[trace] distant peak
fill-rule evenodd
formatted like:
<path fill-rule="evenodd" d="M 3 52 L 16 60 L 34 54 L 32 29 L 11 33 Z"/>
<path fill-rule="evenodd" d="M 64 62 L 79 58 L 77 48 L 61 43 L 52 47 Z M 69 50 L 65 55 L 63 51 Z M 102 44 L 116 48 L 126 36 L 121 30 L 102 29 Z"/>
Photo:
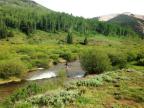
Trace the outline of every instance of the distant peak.
<path fill-rule="evenodd" d="M 125 12 L 121 14 L 131 16 L 132 15 L 133 17 L 134 14 L 130 12 Z"/>

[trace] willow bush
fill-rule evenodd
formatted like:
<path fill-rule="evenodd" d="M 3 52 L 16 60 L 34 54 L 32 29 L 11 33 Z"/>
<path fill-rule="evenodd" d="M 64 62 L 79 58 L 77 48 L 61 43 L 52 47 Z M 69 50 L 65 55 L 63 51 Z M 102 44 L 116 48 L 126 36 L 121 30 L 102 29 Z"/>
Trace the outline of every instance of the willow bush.
<path fill-rule="evenodd" d="M 114 53 L 108 54 L 109 57 L 111 62 L 114 69 L 121 69 L 126 67 L 127 65 L 127 55 L 121 52 L 119 53 Z"/>
<path fill-rule="evenodd" d="M 2 79 L 8 78 L 14 76 L 20 77 L 21 76 L 25 73 L 27 69 L 25 65 L 19 60 L 6 60 L 8 61 L 4 61 L 0 62 L 0 78 L 4 78 Z"/>
<path fill-rule="evenodd" d="M 93 49 L 88 49 L 90 50 L 83 51 L 80 56 L 80 62 L 82 67 L 86 72 L 86 74 L 98 74 L 103 73 L 103 72 L 111 69 L 111 64 L 109 59 L 107 55 L 108 54 L 106 54 L 103 52 L 99 50 Z"/>

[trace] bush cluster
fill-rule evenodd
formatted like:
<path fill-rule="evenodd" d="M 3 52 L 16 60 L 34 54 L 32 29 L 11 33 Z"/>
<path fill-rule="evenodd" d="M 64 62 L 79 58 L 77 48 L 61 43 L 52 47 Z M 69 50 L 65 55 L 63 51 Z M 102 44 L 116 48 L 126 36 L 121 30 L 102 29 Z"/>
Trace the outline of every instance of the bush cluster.
<path fill-rule="evenodd" d="M 25 71 L 26 73 L 26 68 L 24 64 L 19 60 L 7 60 L 9 61 L 4 61 L 0 63 L 0 78 L 5 78 L 3 79 L 8 78 L 14 76 L 20 77 L 20 76 L 24 74 Z"/>
<path fill-rule="evenodd" d="M 60 57 L 68 61 L 69 62 L 73 61 L 77 59 L 77 54 L 75 53 L 69 52 L 71 51 L 66 51 L 68 52 L 64 52 L 60 54 Z"/>
<path fill-rule="evenodd" d="M 103 85 L 104 81 L 109 82 L 113 81 L 112 77 L 110 77 L 110 76 L 105 74 L 101 74 L 101 75 L 95 77 L 87 80 L 81 80 L 76 82 L 77 87 L 78 86 L 81 86 L 92 87 L 90 86 L 95 87 Z"/>
<path fill-rule="evenodd" d="M 109 56 L 109 57 L 112 64 L 112 66 L 113 66 L 120 69 L 125 68 L 127 65 L 127 55 L 122 53 L 112 53 L 107 55 Z"/>
<path fill-rule="evenodd" d="M 32 65 L 33 67 L 44 68 L 49 68 L 52 60 L 48 59 L 36 59 L 32 60 Z"/>
<path fill-rule="evenodd" d="M 36 83 L 32 83 L 30 84 L 25 87 L 18 90 L 7 99 L 8 102 L 10 103 L 14 103 L 20 100 L 23 100 L 33 95 L 37 95 L 35 94 L 42 92 L 42 88 L 38 85 Z"/>
<path fill-rule="evenodd" d="M 140 51 L 137 56 L 137 64 L 141 66 L 144 66 L 144 51 Z"/>
<path fill-rule="evenodd" d="M 76 90 L 74 91 L 62 91 L 58 93 L 46 95 L 39 97 L 35 97 L 31 99 L 28 99 L 27 102 L 29 102 L 33 104 L 33 105 L 48 106 L 56 108 L 63 108 L 64 106 L 65 105 L 71 103 L 73 103 L 76 99 L 76 98 L 80 96 L 80 93 Z"/>
<path fill-rule="evenodd" d="M 101 51 L 99 50 L 93 49 L 89 49 L 91 50 L 87 50 L 83 52 L 80 56 L 80 62 L 82 67 L 86 72 L 86 74 L 99 74 L 103 72 L 111 69 L 111 64 L 109 59 L 107 55 Z"/>
<path fill-rule="evenodd" d="M 135 61 L 137 57 L 137 53 L 133 51 L 129 51 L 128 53 L 127 51 L 127 60 L 128 62 Z"/>

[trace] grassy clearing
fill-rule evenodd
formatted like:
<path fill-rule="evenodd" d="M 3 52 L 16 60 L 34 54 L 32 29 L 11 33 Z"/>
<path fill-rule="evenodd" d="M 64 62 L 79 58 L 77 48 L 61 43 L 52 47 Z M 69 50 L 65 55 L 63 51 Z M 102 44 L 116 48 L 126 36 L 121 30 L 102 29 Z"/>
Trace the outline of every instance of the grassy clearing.
<path fill-rule="evenodd" d="M 104 85 L 96 86 L 90 86 L 86 87 L 85 92 L 82 96 L 77 99 L 76 103 L 67 106 L 67 108 L 77 107 L 80 108 L 84 108 L 82 107 L 89 108 L 112 108 L 142 108 L 144 104 L 143 95 L 144 97 L 143 81 L 144 81 L 143 77 L 144 73 L 142 72 L 126 72 L 126 70 L 124 70 L 120 72 L 113 72 L 108 76 L 112 77 L 112 81 L 106 81 L 102 84 Z M 90 78 L 87 80 L 91 80 L 94 78 Z M 95 76 L 98 77 L 100 76 Z M 85 86 L 84 84 L 83 86 Z"/>
<path fill-rule="evenodd" d="M 18 101 L 12 102 L 16 108 L 22 107 L 26 108 L 43 107 L 48 107 L 57 108 L 57 107 L 61 108 L 65 107 L 66 108 L 84 108 L 82 107 L 89 108 L 119 108 L 143 108 L 144 102 L 144 88 L 143 90 L 144 81 L 143 77 L 144 73 L 139 71 L 134 70 L 130 72 L 127 68 L 122 70 L 112 71 L 108 72 L 98 75 L 88 76 L 85 78 L 77 80 L 72 80 L 58 87 L 58 84 L 55 83 L 59 81 L 53 82 L 53 86 L 48 85 L 51 84 L 48 82 L 40 86 L 41 89 L 38 88 L 40 87 L 36 87 L 35 84 L 31 84 L 34 86 L 29 85 L 27 86 L 31 86 L 27 91 L 27 87 L 23 88 L 26 90 L 25 92 L 21 92 L 24 89 L 21 89 L 16 93 L 11 96 L 13 100 L 14 99 L 21 99 Z M 26 97 L 24 98 L 14 98 L 13 96 L 24 96 Z M 23 95 L 16 95 L 17 93 L 21 94 L 22 93 Z M 63 79 L 62 77 L 62 80 L 64 83 Z M 32 92 L 30 91 L 32 88 Z M 26 95 L 24 95 L 24 93 L 26 93 Z M 35 92 L 36 94 L 32 93 Z"/>

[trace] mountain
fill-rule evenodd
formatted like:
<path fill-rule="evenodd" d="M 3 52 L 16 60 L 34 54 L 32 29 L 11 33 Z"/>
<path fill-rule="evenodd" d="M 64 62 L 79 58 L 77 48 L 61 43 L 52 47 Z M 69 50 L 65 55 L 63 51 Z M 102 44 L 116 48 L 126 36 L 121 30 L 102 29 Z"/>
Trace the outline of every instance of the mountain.
<path fill-rule="evenodd" d="M 11 28 L 13 29 L 17 29 L 28 36 L 32 35 L 36 30 L 41 30 L 43 31 L 56 33 L 57 32 L 67 32 L 71 29 L 76 32 L 78 32 L 82 34 L 88 34 L 93 33 L 97 34 L 97 33 L 105 35 L 113 35 L 118 36 L 116 35 L 122 36 L 135 35 L 135 31 L 134 33 L 129 27 L 123 27 L 119 24 L 114 24 L 110 22 L 101 22 L 94 18 L 90 19 L 86 19 L 82 17 L 75 17 L 75 16 L 64 13 L 61 13 L 53 11 L 42 6 L 31 0 L 1 0 L 0 3 L 0 39 L 5 38 L 10 36 L 14 36 L 12 34 Z"/>
<path fill-rule="evenodd" d="M 115 23 L 119 24 L 124 27 L 129 27 L 133 29 L 134 31 L 140 35 L 144 36 L 144 15 L 138 15 L 127 12 L 120 14 L 115 14 L 107 15 L 99 17 L 97 18 L 101 21 L 103 21 L 111 23 Z"/>
<path fill-rule="evenodd" d="M 103 21 L 108 21 L 114 18 L 119 16 L 120 15 L 125 15 L 136 18 L 143 20 L 144 20 L 144 15 L 133 14 L 129 12 L 123 12 L 125 13 L 117 14 L 111 14 L 98 17 L 97 18 L 98 20 Z"/>
<path fill-rule="evenodd" d="M 28 12 L 24 13 L 21 14 L 25 14 L 28 13 L 29 11 L 33 12 L 37 13 L 41 14 L 39 13 L 43 13 L 46 12 L 44 13 L 52 12 L 52 10 L 46 8 L 31 0 L 0 0 L 0 11 L 1 13 L 5 12 L 9 13 L 11 10 L 12 12 L 17 10 L 18 11 L 22 11 L 23 12 L 23 10 L 28 11 Z M 13 14 L 15 14 L 14 12 Z"/>
<path fill-rule="evenodd" d="M 96 18 L 100 21 L 108 21 L 113 18 L 117 17 L 119 14 L 108 14 L 110 15 L 105 15 L 97 17 Z"/>

